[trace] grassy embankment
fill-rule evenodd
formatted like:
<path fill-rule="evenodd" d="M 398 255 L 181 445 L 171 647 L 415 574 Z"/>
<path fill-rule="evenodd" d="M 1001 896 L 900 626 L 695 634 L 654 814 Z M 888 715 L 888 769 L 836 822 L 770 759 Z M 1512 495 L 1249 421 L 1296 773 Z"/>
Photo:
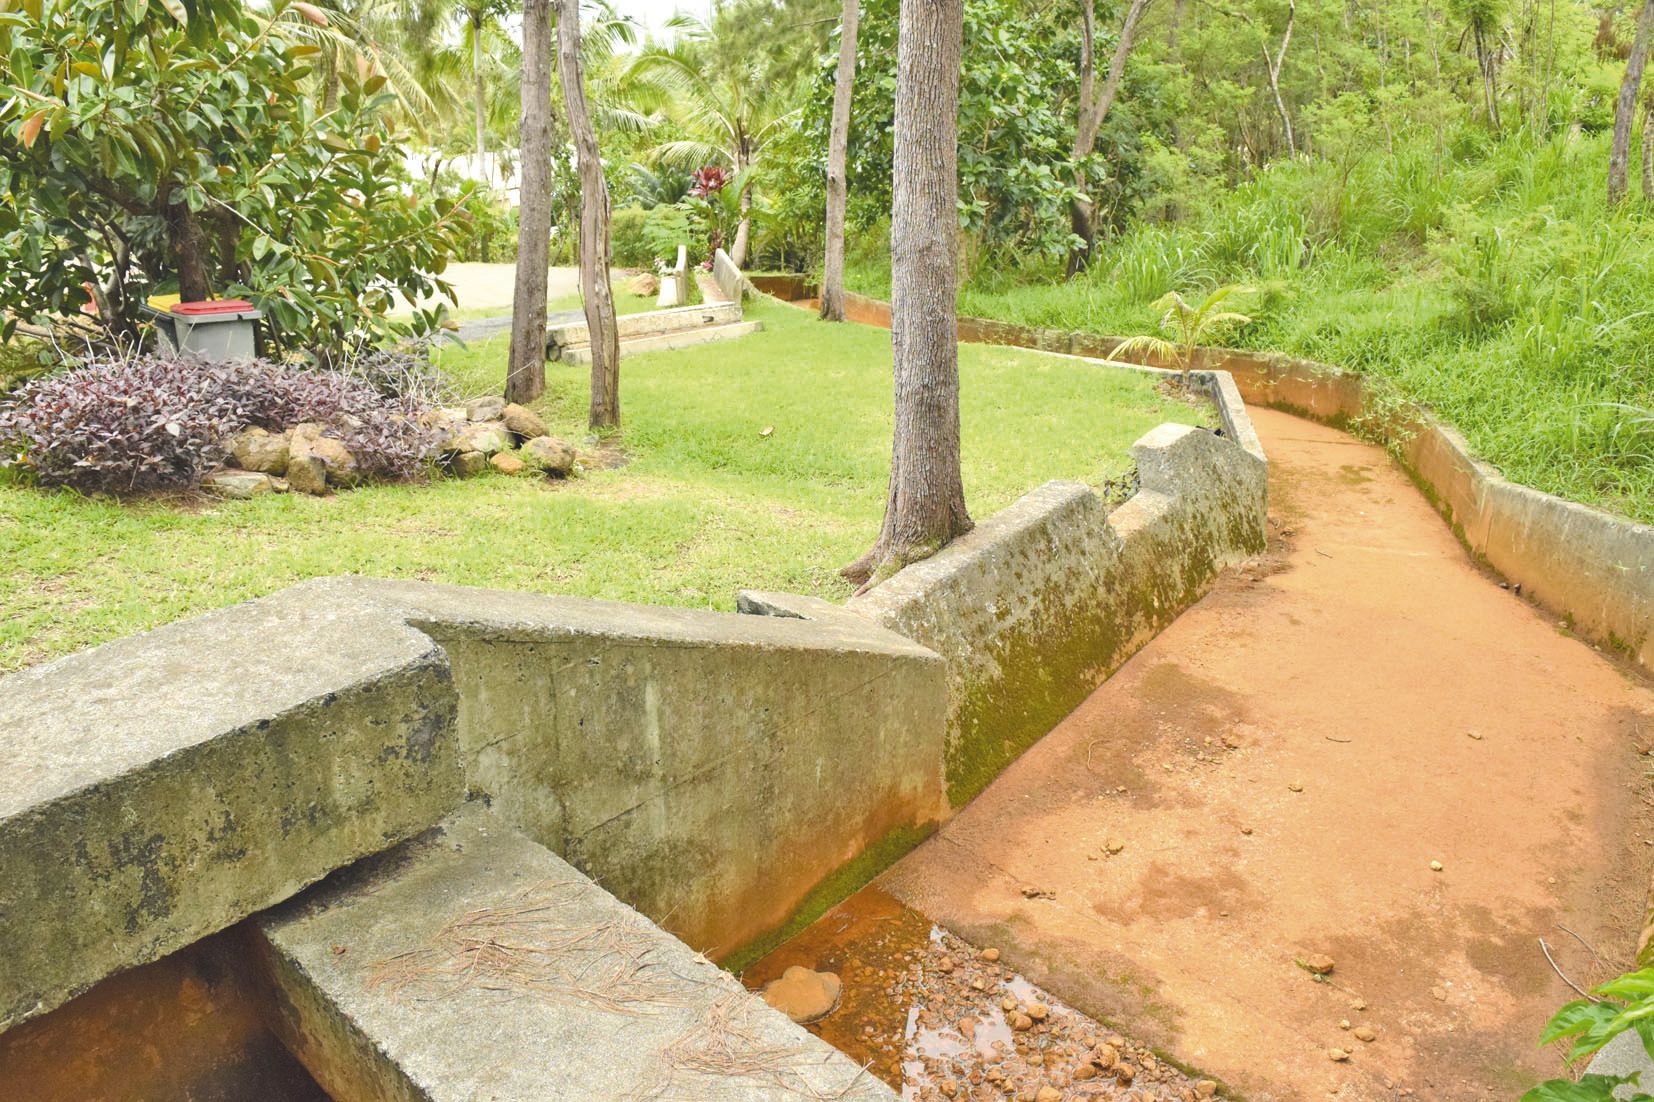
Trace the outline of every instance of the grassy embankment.
<path fill-rule="evenodd" d="M 1090 275 L 1068 283 L 1050 265 L 1006 265 L 977 271 L 960 292 L 963 314 L 1113 335 L 1154 331 L 1157 318 L 1149 303 L 1171 288 L 1198 295 L 1216 284 L 1241 283 L 1263 288 L 1244 308 L 1258 320 L 1226 338 L 1226 343 L 1286 352 L 1378 376 L 1404 398 L 1426 403 L 1463 432 L 1477 452 L 1518 482 L 1654 523 L 1654 216 L 1636 195 L 1617 210 L 1604 203 L 1605 136 L 1573 136 L 1537 143 L 1523 137 L 1444 150 L 1399 147 L 1393 154 L 1277 165 L 1177 224 L 1142 225 L 1108 242 Z M 853 288 L 882 297 L 888 290 L 888 267 L 874 258 L 853 268 Z"/>

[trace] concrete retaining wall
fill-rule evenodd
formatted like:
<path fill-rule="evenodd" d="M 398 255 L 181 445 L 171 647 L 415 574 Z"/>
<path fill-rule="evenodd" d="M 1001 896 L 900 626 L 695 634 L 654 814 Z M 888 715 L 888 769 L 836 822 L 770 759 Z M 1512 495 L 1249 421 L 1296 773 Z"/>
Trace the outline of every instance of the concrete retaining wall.
<path fill-rule="evenodd" d="M 1133 447 L 1142 489 L 1112 513 L 1089 487 L 1076 483 L 1050 482 L 987 520 L 928 560 L 911 565 L 849 606 L 947 658 L 949 679 L 947 778 L 950 802 L 960 806 L 1083 700 L 1101 681 L 1206 591 L 1224 565 L 1264 548 L 1267 487 L 1264 459 L 1202 429 L 1168 424 L 1153 430 Z"/>
<path fill-rule="evenodd" d="M 959 807 L 1061 719 L 1138 649 L 1207 590 L 1223 566 L 1264 549 L 1268 476 L 1265 458 L 1231 380 L 1221 373 L 1201 373 L 1197 380 L 1218 398 L 1227 439 L 1191 426 L 1162 424 L 1132 448 L 1142 486 L 1134 496 L 1112 512 L 1088 485 L 1049 482 L 983 522 L 930 558 L 909 566 L 847 606 L 944 656 L 948 671 L 946 771 L 949 801 Z M 743 611 L 794 617 L 830 616 L 837 606 L 771 594 L 743 593 Z"/>
<path fill-rule="evenodd" d="M 452 666 L 458 697 L 458 735 L 469 787 L 507 820 L 699 949 L 720 957 L 780 925 L 815 884 L 889 834 L 926 828 L 941 818 L 941 667 L 932 652 L 843 609 L 805 625 L 711 612 L 363 579 L 335 579 L 325 585 L 393 609 L 440 643 Z"/>
<path fill-rule="evenodd" d="M 0 1030 L 50 1010 L 108 975 L 162 956 L 282 900 L 335 869 L 431 826 L 470 792 L 656 919 L 710 953 L 732 949 L 778 923 L 818 884 L 883 833 L 925 830 L 942 815 L 942 663 L 923 648 L 852 615 L 809 623 L 402 583 L 332 578 L 83 652 L 0 680 L 0 871 Z"/>

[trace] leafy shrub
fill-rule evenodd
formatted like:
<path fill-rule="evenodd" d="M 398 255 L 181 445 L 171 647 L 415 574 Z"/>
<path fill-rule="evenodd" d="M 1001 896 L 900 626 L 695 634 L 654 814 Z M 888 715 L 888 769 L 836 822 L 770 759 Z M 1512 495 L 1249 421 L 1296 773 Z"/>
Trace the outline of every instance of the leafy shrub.
<path fill-rule="evenodd" d="M 648 212 L 642 231 L 642 237 L 650 258 L 659 258 L 671 263 L 675 261 L 677 248 L 681 245 L 688 247 L 690 262 L 698 262 L 698 240 L 692 229 L 689 213 L 679 206 L 658 206 Z"/>
<path fill-rule="evenodd" d="M 459 220 L 454 242 L 454 258 L 461 261 L 489 263 L 513 261 L 516 257 L 517 241 L 517 211 L 505 203 L 498 193 L 479 192 L 466 201 L 466 185 L 462 184 L 452 189 L 455 201 L 463 204 L 464 217 Z M 444 187 L 441 192 L 446 198 L 450 189 Z"/>
<path fill-rule="evenodd" d="M 435 437 L 417 419 L 425 408 L 414 398 L 386 398 L 362 378 L 334 371 L 308 371 L 267 362 L 228 364 L 147 356 L 92 362 L 75 369 L 28 382 L 0 406 L 0 462 L 23 470 L 42 484 L 68 486 L 84 492 L 127 494 L 186 488 L 224 459 L 223 439 L 249 424 L 277 431 L 301 422 L 321 423 L 351 451 L 365 476 L 400 479 L 417 474 L 435 446 Z"/>
<path fill-rule="evenodd" d="M 1654 1026 L 1650 1026 L 1650 1015 L 1654 1013 L 1654 969 L 1644 969 L 1621 976 L 1595 988 L 1590 998 L 1569 1002 L 1557 1011 L 1542 1034 L 1541 1043 L 1547 1044 L 1560 1040 L 1571 1040 L 1567 1059 L 1571 1064 L 1594 1055 L 1620 1034 L 1634 1030 L 1650 1055 L 1654 1057 Z M 1553 1078 L 1530 1089 L 1522 1097 L 1522 1102 L 1615 1102 L 1617 1097 L 1637 1102 L 1651 1097 L 1635 1073 L 1628 1076 L 1586 1074 L 1577 1081 Z M 1615 1093 L 1629 1084 L 1634 1089 Z"/>
<path fill-rule="evenodd" d="M 265 314 L 260 330 L 269 354 L 331 364 L 341 348 L 364 336 L 382 339 L 427 332 L 442 323 L 441 307 L 420 308 L 404 319 L 387 316 L 397 296 L 415 302 L 452 289 L 440 276 L 479 198 L 473 184 L 433 197 L 416 188 L 407 170 L 392 85 L 371 60 L 329 62 L 339 78 L 336 104 L 326 108 L 314 92 L 320 11 L 308 4 L 246 5 L 227 0 L 152 3 L 85 0 L 44 6 L 0 24 L 0 79 L 9 96 L 0 107 L 0 192 L 0 338 L 22 321 L 67 331 L 77 348 L 86 329 L 102 347 L 124 347 L 145 332 L 143 306 L 150 295 L 175 290 L 185 298 L 247 297 Z"/>
<path fill-rule="evenodd" d="M 623 267 L 648 269 L 655 257 L 646 240 L 644 232 L 649 211 L 640 206 L 633 205 L 616 208 L 612 213 L 610 226 L 613 263 Z"/>

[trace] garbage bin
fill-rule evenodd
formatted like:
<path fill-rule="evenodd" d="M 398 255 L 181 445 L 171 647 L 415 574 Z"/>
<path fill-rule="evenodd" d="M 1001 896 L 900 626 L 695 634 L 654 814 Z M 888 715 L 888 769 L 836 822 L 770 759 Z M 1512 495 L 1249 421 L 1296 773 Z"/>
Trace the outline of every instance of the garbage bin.
<path fill-rule="evenodd" d="M 223 361 L 252 359 L 256 357 L 255 324 L 264 315 L 248 301 L 236 299 L 176 303 L 170 310 L 178 350 L 208 360 Z"/>

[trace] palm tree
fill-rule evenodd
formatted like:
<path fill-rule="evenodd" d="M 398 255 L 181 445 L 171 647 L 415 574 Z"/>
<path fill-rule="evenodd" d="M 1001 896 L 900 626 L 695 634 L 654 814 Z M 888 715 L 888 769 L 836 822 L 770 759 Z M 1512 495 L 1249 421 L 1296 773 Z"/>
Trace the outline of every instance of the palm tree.
<path fill-rule="evenodd" d="M 330 4 L 290 3 L 266 18 L 315 46 L 320 96 L 324 110 L 332 110 L 337 104 L 343 66 L 350 65 L 386 76 L 386 90 L 396 96 L 403 119 L 423 133 L 426 123 L 440 112 L 439 96 L 433 96 L 426 81 L 414 70 L 402 45 L 408 40 L 397 23 L 403 12 L 400 0 L 334 0 Z"/>
<path fill-rule="evenodd" d="M 710 23 L 692 16 L 678 15 L 667 23 L 678 35 L 671 46 L 651 45 L 640 52 L 626 74 L 637 102 L 658 107 L 687 136 L 658 144 L 648 153 L 657 163 L 686 172 L 708 164 L 729 165 L 738 176 L 758 165 L 764 147 L 801 109 L 783 110 L 785 89 L 770 83 L 761 67 L 766 63 L 749 52 L 724 47 Z M 739 195 L 740 218 L 730 256 L 738 267 L 744 267 L 751 237 L 753 182 L 749 173 Z"/>
<path fill-rule="evenodd" d="M 1151 335 L 1142 335 L 1126 339 L 1113 350 L 1113 357 L 1125 357 L 1139 352 L 1179 370 L 1181 384 L 1186 387 L 1190 368 L 1200 346 L 1224 330 L 1249 324 L 1252 320 L 1250 316 L 1221 308 L 1232 298 L 1252 293 L 1254 288 L 1237 285 L 1226 285 L 1216 289 L 1197 305 L 1192 305 L 1176 291 L 1169 292 L 1153 303 L 1152 308 L 1163 312 L 1160 326 L 1174 335 L 1171 340 Z"/>

